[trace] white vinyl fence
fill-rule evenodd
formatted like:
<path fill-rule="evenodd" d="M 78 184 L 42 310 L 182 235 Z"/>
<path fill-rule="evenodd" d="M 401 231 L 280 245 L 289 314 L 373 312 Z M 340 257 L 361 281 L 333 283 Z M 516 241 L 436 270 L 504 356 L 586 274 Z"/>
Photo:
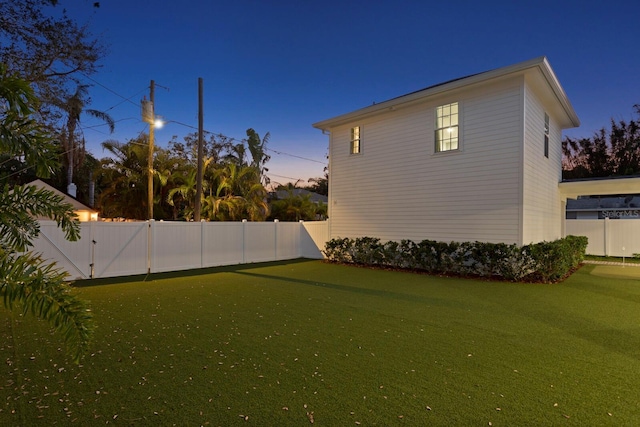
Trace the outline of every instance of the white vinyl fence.
<path fill-rule="evenodd" d="M 566 235 L 578 235 L 588 237 L 589 240 L 586 254 L 601 256 L 630 257 L 634 254 L 640 253 L 640 220 L 612 220 L 608 219 L 581 220 L 583 219 L 571 220 L 566 220 Z"/>
<path fill-rule="evenodd" d="M 43 258 L 54 261 L 74 279 L 100 278 L 193 269 L 227 265 L 293 259 L 302 257 L 320 259 L 329 231 L 328 221 L 308 222 L 202 222 L 198 223 L 150 221 L 142 222 L 81 222 L 81 240 L 74 242 L 65 241 L 63 234 L 54 221 L 40 221 L 41 233 L 31 251 L 41 254 Z"/>

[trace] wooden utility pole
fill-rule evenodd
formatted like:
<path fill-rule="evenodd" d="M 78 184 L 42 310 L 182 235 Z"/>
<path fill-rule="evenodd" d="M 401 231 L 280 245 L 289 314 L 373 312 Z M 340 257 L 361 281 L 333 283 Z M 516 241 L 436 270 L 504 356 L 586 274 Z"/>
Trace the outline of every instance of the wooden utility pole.
<path fill-rule="evenodd" d="M 201 215 L 201 201 L 203 188 L 203 79 L 199 77 L 198 82 L 198 141 L 197 164 L 197 176 L 196 191 L 194 207 L 194 221 L 199 222 Z"/>
<path fill-rule="evenodd" d="M 155 114 L 154 98 L 155 86 L 154 80 L 151 80 L 150 85 L 150 106 L 149 129 L 148 171 L 148 219 L 153 220 L 153 162 L 154 140 Z"/>

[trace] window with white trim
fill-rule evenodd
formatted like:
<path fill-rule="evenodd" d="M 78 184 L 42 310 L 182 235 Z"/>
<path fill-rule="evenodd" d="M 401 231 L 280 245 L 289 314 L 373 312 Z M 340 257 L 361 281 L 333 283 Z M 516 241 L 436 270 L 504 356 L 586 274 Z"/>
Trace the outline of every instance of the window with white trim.
<path fill-rule="evenodd" d="M 544 127 L 544 156 L 548 158 L 549 156 L 549 145 L 550 125 L 550 121 L 549 117 L 547 113 L 545 113 L 544 120 L 545 120 Z"/>
<path fill-rule="evenodd" d="M 350 154 L 361 154 L 361 150 L 360 125 L 355 127 L 351 128 L 350 150 Z"/>
<path fill-rule="evenodd" d="M 459 107 L 457 102 L 436 107 L 435 145 L 435 152 L 441 152 L 458 150 L 459 146 Z"/>

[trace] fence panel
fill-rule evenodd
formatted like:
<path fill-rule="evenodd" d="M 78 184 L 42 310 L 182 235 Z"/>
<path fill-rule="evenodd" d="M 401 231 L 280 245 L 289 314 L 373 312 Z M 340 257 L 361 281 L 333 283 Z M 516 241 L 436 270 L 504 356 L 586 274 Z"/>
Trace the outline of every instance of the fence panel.
<path fill-rule="evenodd" d="M 586 236 L 588 239 L 588 244 L 586 253 L 592 255 L 604 256 L 606 253 L 604 220 L 566 220 L 565 230 L 567 235 Z"/>
<path fill-rule="evenodd" d="M 92 222 L 94 246 L 94 277 L 112 277 L 141 274 L 145 274 L 148 270 L 149 256 L 149 247 L 148 243 L 149 231 L 149 226 L 147 222 L 126 222 L 122 223 L 112 222 Z M 92 239 L 88 236 L 82 240 L 89 244 Z"/>
<path fill-rule="evenodd" d="M 275 222 L 274 225 L 276 230 L 275 239 L 276 239 L 275 246 L 275 260 L 281 260 L 292 259 L 300 257 L 300 239 L 301 227 L 299 223 L 289 222 Z"/>
<path fill-rule="evenodd" d="M 325 221 L 303 222 L 300 231 L 300 256 L 313 259 L 322 259 L 323 257 L 321 250 L 323 250 L 326 242 L 329 241 L 329 221 Z"/>
<path fill-rule="evenodd" d="M 276 260 L 275 238 L 276 236 L 274 223 L 243 222 L 244 228 L 244 245 L 245 251 L 244 262 L 247 263 L 272 261 Z"/>
<path fill-rule="evenodd" d="M 74 279 L 83 279 L 90 278 L 91 272 L 91 226 L 87 223 L 81 223 L 81 240 L 74 242 L 70 242 L 64 239 L 64 233 L 57 225 L 56 221 L 40 221 L 40 237 L 34 241 L 34 245 L 30 252 L 38 253 L 45 259 L 55 261 L 61 269 L 65 271 Z"/>
<path fill-rule="evenodd" d="M 34 241 L 34 252 L 41 253 L 44 258 L 54 261 L 74 279 L 110 277 L 144 274 L 148 271 L 161 272 L 236 264 L 292 259 L 302 256 L 309 258 L 322 258 L 321 250 L 328 237 L 328 221 L 299 223 L 283 222 L 204 222 L 198 223 L 176 222 L 87 222 L 81 224 L 81 239 L 75 243 L 64 240 L 64 235 L 54 221 L 41 221 L 41 236 Z"/>
<path fill-rule="evenodd" d="M 196 222 L 189 222 L 151 221 L 152 243 L 152 257 L 151 272 L 162 272 L 201 268 L 203 267 L 202 256 L 203 251 L 202 244 L 202 223 Z"/>
<path fill-rule="evenodd" d="M 607 234 L 609 238 L 608 255 L 620 257 L 630 257 L 636 254 L 640 253 L 640 220 L 634 220 L 602 220 L 609 223 L 609 229 Z"/>
<path fill-rule="evenodd" d="M 205 222 L 203 233 L 203 267 L 208 267 L 240 264 L 244 262 L 244 252 L 243 223 L 239 222 Z"/>
<path fill-rule="evenodd" d="M 586 254 L 601 256 L 629 257 L 636 253 L 640 253 L 640 220 L 619 220 L 602 219 L 598 220 L 566 220 L 566 235 L 580 235 L 588 237 L 589 241 Z"/>

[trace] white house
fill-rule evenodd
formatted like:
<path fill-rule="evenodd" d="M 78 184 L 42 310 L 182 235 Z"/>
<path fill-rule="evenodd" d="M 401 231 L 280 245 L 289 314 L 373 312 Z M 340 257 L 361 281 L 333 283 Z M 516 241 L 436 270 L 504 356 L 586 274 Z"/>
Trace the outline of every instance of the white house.
<path fill-rule="evenodd" d="M 90 221 L 98 221 L 98 212 L 95 210 L 83 204 L 74 198 L 60 191 L 39 179 L 37 179 L 27 184 L 27 185 L 50 191 L 57 195 L 62 197 L 64 202 L 72 205 L 75 213 L 78 217 L 79 221 L 83 222 Z M 41 217 L 38 219 L 49 219 L 47 218 Z"/>
<path fill-rule="evenodd" d="M 384 240 L 480 241 L 525 244 L 562 237 L 566 197 L 561 191 L 561 131 L 565 129 L 579 126 L 579 119 L 546 58 L 541 57 L 513 65 L 453 80 L 313 124 L 329 136 L 330 189 L 329 198 L 330 237 L 378 237 Z"/>

